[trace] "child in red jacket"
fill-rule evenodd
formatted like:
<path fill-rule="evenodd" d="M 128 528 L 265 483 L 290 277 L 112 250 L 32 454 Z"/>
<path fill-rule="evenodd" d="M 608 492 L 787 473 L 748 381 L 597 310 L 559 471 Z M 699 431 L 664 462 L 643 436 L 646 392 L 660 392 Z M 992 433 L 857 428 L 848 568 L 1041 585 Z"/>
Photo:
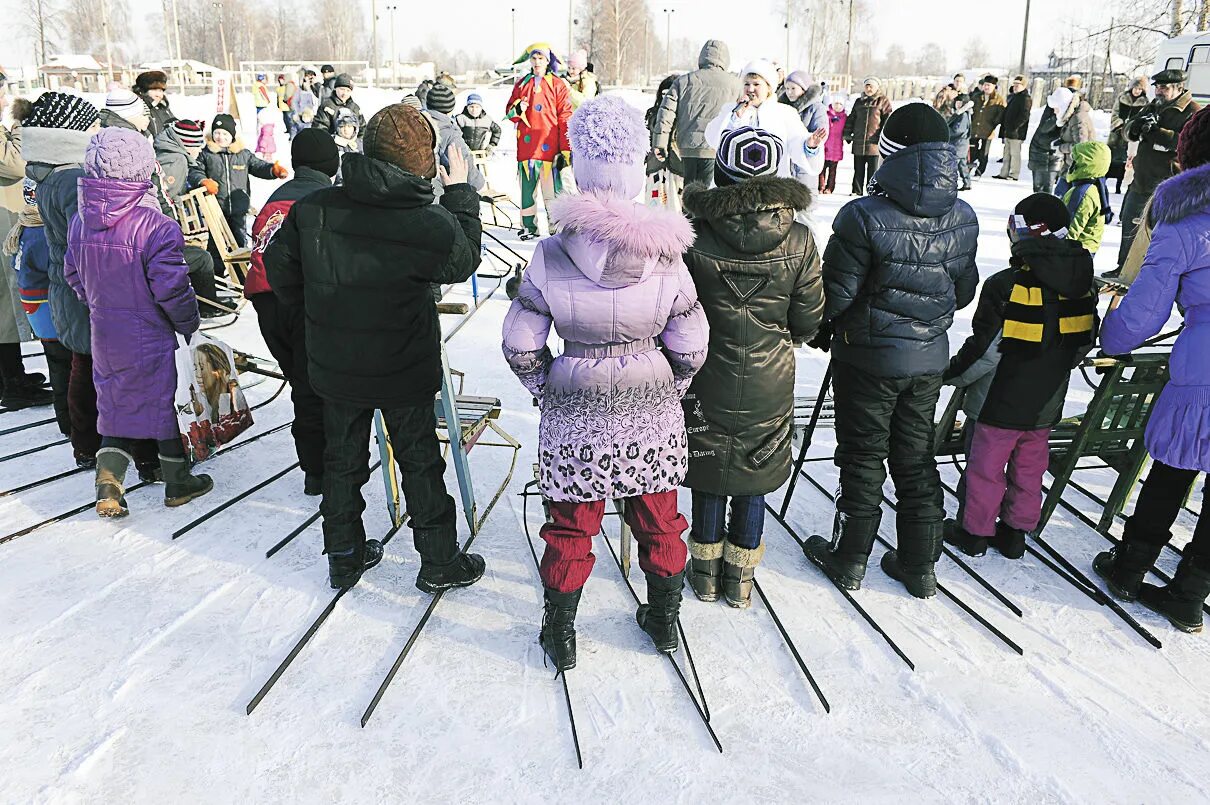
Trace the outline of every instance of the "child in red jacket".
<path fill-rule="evenodd" d="M 538 236 L 535 190 L 540 188 L 546 207 L 562 190 L 561 171 L 570 165 L 571 153 L 567 130 L 572 108 L 567 83 L 557 76 L 559 62 L 551 47 L 545 43 L 536 43 L 529 46 L 515 63 L 529 59 L 531 70 L 515 84 L 506 108 L 506 117 L 516 124 L 517 146 L 522 202 L 522 239 Z"/>

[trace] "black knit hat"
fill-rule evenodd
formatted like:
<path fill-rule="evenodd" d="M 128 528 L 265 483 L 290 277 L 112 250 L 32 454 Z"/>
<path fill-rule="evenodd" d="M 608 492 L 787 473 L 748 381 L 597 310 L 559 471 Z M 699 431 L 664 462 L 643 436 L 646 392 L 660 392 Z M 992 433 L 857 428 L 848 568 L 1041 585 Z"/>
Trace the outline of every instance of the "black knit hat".
<path fill-rule="evenodd" d="M 1058 197 L 1048 193 L 1039 192 L 1026 197 L 1019 202 L 1014 209 L 1015 215 L 1021 216 L 1026 224 L 1032 227 L 1042 223 L 1050 233 L 1056 233 L 1070 225 L 1070 215 L 1065 204 Z"/>
<path fill-rule="evenodd" d="M 879 152 L 884 159 L 910 146 L 922 143 L 949 143 L 949 130 L 945 119 L 927 103 L 907 103 L 898 109 L 888 117 L 880 137 Z"/>
<path fill-rule="evenodd" d="M 353 90 L 354 84 L 352 78 L 348 73 L 342 73 L 336 76 L 334 84 L 335 88 L 345 87 Z"/>
<path fill-rule="evenodd" d="M 305 128 L 297 134 L 291 144 L 291 160 L 294 168 L 309 167 L 331 177 L 335 175 L 339 167 L 339 152 L 332 136 L 324 130 L 315 128 Z"/>
<path fill-rule="evenodd" d="M 445 114 L 450 114 L 454 110 L 456 103 L 455 95 L 447 85 L 441 82 L 437 82 L 430 90 L 425 100 L 425 104 L 429 110 Z"/>
<path fill-rule="evenodd" d="M 223 130 L 229 133 L 233 139 L 237 136 L 237 129 L 235 119 L 231 114 L 221 113 L 215 116 L 211 125 L 211 137 L 216 130 Z"/>
<path fill-rule="evenodd" d="M 34 101 L 29 115 L 23 124 L 29 127 L 54 128 L 87 131 L 99 118 L 99 111 L 95 106 L 81 97 L 65 93 L 52 91 L 43 93 Z"/>
<path fill-rule="evenodd" d="M 324 64 L 321 68 L 321 73 L 335 72 L 334 67 L 329 64 Z"/>
<path fill-rule="evenodd" d="M 716 186 L 722 187 L 735 184 L 741 181 L 762 176 L 776 176 L 785 150 L 783 140 L 765 130 L 744 126 L 729 131 L 723 135 L 716 153 L 714 172 Z"/>

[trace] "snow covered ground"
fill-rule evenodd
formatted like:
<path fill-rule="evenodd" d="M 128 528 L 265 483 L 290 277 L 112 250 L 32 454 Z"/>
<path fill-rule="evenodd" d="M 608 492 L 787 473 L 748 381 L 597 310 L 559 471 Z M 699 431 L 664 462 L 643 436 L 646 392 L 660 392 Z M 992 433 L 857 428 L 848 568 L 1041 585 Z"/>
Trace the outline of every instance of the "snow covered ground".
<path fill-rule="evenodd" d="M 746 613 L 686 597 L 682 617 L 724 754 L 718 754 L 668 663 L 655 654 L 633 620 L 633 603 L 604 545 L 580 607 L 578 668 L 568 674 L 585 764 L 577 770 L 562 693 L 536 644 L 542 593 L 523 529 L 527 523 L 539 550 L 540 507 L 519 498 L 534 457 L 538 413 L 499 355 L 499 331 L 508 304 L 502 289 L 489 296 L 448 345 L 452 364 L 466 371 L 467 392 L 502 398 L 502 425 L 526 445 L 508 491 L 474 544 L 489 566 L 478 586 L 445 596 L 366 729 L 359 717 L 430 600 L 412 586 L 419 562 L 405 531 L 388 545 L 386 560 L 347 596 L 251 718 L 244 706 L 330 598 L 318 523 L 270 560 L 263 553 L 316 510 L 296 470 L 173 542 L 172 531 L 296 461 L 287 429 L 200 468 L 215 477 L 216 491 L 185 508 L 164 509 L 158 488 L 134 491 L 125 521 L 99 521 L 89 510 L 0 546 L 0 802 L 375 802 L 704 801 L 1207 801 L 1210 645 L 1204 636 L 1180 635 L 1138 606 L 1125 607 L 1165 644 L 1159 651 L 1033 559 L 1013 562 L 992 556 L 970 562 L 1025 612 L 1017 619 L 946 558 L 938 566 L 942 582 L 1024 648 L 1019 657 L 945 599 L 915 601 L 877 570 L 877 548 L 864 589 L 855 595 L 917 665 L 913 673 L 855 613 L 772 518 L 759 580 L 832 707 L 825 715 L 760 600 Z M 1030 186 L 989 178 L 964 195 L 983 225 L 978 264 L 985 278 L 1007 264 L 1006 214 Z M 0 501 L 0 537 L 90 501 L 92 478 L 85 472 Z M 71 449 L 62 445 L 0 464 L 0 491 L 67 470 Z M 1061 509 L 1045 536 L 1083 571 L 1106 542 Z M 787 517 L 799 534 L 828 533 L 833 513 L 826 497 L 800 483 Z M 503 452 L 481 447 L 471 457 L 481 500 L 507 470 Z M 237 348 L 267 356 L 250 307 L 235 324 L 214 332 Z M 0 457 L 59 438 L 52 425 L 0 435 Z M 389 526 L 378 476 L 367 485 L 367 532 L 380 537 Z M 800 392 L 814 393 L 826 363 L 820 353 L 801 350 Z M 285 394 L 256 413 L 254 435 L 291 419 Z M 846 193 L 819 199 L 813 214 L 821 245 Z M 489 178 L 516 196 L 507 135 Z M 0 415 L 0 430 L 47 418 L 44 409 Z M 1109 226 L 1097 269 L 1111 267 L 1120 230 Z M 1071 410 L 1081 410 L 1091 393 L 1078 377 L 1072 385 Z M 967 336 L 973 307 L 959 313 L 951 344 Z M 253 404 L 267 399 L 278 384 L 268 380 L 247 391 Z M 361 91 L 366 116 L 392 97 Z M 836 469 L 821 461 L 811 471 L 831 489 Z M 824 432 L 811 455 L 829 455 L 831 433 Z M 533 249 L 500 230 L 490 230 L 525 254 Z M 1183 542 L 1194 523 L 1184 514 L 1174 529 Z M 1068 500 L 1095 515 L 1093 502 L 1071 491 Z M 1092 471 L 1083 479 L 1103 493 L 1108 479 Z M 450 290 L 450 299 L 470 299 L 468 284 Z M 887 515 L 882 533 L 893 539 L 893 516 Z M 480 279 L 481 296 L 497 281 Z M 257 181 L 258 200 L 272 187 Z M 606 530 L 616 546 L 616 520 Z"/>

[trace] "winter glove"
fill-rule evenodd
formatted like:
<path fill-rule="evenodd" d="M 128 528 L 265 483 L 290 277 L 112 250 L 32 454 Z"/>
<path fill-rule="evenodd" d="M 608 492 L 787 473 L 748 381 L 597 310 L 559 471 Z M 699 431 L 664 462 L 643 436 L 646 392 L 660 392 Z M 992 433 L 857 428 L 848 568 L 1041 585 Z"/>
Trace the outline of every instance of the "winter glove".
<path fill-rule="evenodd" d="M 204 187 L 208 194 L 213 195 L 217 195 L 219 188 L 218 183 L 212 179 L 206 178 L 201 181 L 201 186 Z"/>
<path fill-rule="evenodd" d="M 822 324 L 814 337 L 806 343 L 807 346 L 825 352 L 830 352 L 830 344 L 833 337 L 833 328 L 831 322 Z"/>
<path fill-rule="evenodd" d="M 273 176 L 277 179 L 286 179 L 289 175 L 288 169 L 276 161 L 273 165 L 272 170 Z"/>

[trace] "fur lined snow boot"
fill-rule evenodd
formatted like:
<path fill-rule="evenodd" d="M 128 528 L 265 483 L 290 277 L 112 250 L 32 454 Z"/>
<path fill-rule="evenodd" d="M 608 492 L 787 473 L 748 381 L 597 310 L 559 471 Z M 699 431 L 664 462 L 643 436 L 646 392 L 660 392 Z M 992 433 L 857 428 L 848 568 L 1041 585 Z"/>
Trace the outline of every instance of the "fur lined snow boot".
<path fill-rule="evenodd" d="M 125 489 L 124 480 L 128 469 L 133 460 L 132 456 L 125 451 L 114 447 L 104 447 L 97 451 L 95 480 L 96 492 L 96 504 L 95 509 L 98 516 L 110 518 L 126 516 L 129 512 L 124 496 Z"/>
<path fill-rule="evenodd" d="M 688 545 L 690 557 L 688 571 L 690 586 L 696 597 L 703 602 L 713 602 L 718 600 L 720 593 L 720 578 L 722 574 L 724 546 L 722 541 L 714 543 L 701 543 L 689 538 Z"/>
<path fill-rule="evenodd" d="M 743 609 L 750 608 L 755 568 L 759 565 L 765 550 L 764 542 L 753 549 L 742 548 L 726 541 L 723 553 L 723 580 L 722 584 L 724 596 L 731 607 Z"/>

